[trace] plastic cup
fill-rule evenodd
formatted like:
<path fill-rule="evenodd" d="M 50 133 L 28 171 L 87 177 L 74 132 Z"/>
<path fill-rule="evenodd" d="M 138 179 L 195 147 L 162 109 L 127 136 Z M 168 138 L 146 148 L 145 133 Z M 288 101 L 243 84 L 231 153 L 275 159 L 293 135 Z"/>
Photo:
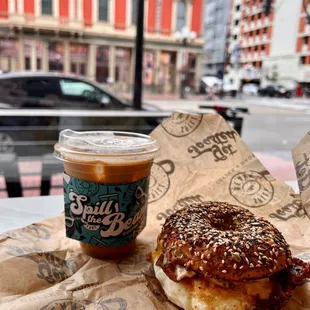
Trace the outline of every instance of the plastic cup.
<path fill-rule="evenodd" d="M 118 258 L 129 255 L 134 249 L 136 238 L 146 225 L 149 177 L 153 161 L 159 149 L 158 143 L 150 136 L 135 133 L 98 131 L 90 132 L 77 132 L 67 129 L 60 133 L 58 142 L 55 146 L 54 155 L 63 162 L 64 170 L 64 200 L 67 237 L 79 240 L 83 252 L 95 258 L 108 259 Z"/>

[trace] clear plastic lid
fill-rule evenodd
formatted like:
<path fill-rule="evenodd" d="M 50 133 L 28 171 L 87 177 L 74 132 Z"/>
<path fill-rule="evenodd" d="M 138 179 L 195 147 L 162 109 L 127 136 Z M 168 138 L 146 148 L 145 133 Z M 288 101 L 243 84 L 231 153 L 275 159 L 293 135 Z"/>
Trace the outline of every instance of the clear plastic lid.
<path fill-rule="evenodd" d="M 148 155 L 153 158 L 159 149 L 159 146 L 156 140 L 149 136 L 141 134 L 126 132 L 98 131 L 93 131 L 79 132 L 67 129 L 60 132 L 58 143 L 55 146 L 55 150 L 54 154 L 58 159 L 65 160 L 68 155 L 97 158 L 104 157 L 130 157 L 142 155 Z"/>

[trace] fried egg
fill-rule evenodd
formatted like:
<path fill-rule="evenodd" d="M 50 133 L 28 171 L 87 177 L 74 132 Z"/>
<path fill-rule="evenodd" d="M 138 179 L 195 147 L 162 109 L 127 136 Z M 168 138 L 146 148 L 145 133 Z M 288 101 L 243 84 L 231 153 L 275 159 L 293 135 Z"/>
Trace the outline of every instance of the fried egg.
<path fill-rule="evenodd" d="M 273 290 L 274 285 L 273 280 L 266 278 L 253 281 L 228 282 L 216 280 L 211 278 L 207 279 L 187 271 L 181 266 L 177 266 L 176 271 L 176 278 L 182 280 L 178 282 L 172 281 L 165 273 L 161 267 L 155 265 L 160 255 L 158 251 L 152 254 L 155 275 L 162 287 L 168 299 L 173 303 L 183 309 L 188 310 L 234 310 L 255 309 L 258 300 L 268 300 Z"/>

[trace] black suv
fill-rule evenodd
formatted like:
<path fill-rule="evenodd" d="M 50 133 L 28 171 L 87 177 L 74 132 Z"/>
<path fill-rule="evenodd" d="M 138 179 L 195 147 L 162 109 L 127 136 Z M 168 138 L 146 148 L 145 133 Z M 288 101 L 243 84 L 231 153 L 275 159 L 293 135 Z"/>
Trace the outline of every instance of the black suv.
<path fill-rule="evenodd" d="M 123 110 L 132 109 L 131 103 L 124 99 L 118 97 L 114 94 L 106 90 L 100 85 L 77 76 L 58 73 L 30 72 L 20 72 L 16 73 L 6 73 L 0 75 L 0 103 L 4 103 L 6 108 L 45 108 L 52 109 L 56 108 L 65 109 L 87 109 Z M 144 110 L 156 110 L 155 107 L 146 106 Z"/>
<path fill-rule="evenodd" d="M 130 101 L 120 98 L 105 89 L 100 85 L 89 81 L 83 78 L 59 73 L 26 72 L 6 73 L 0 75 L 0 153 L 14 152 L 21 156 L 41 155 L 47 153 L 52 153 L 53 145 L 57 140 L 60 131 L 67 128 L 78 130 L 102 130 L 131 131 L 143 133 L 149 133 L 170 113 L 161 111 L 156 107 L 149 105 L 143 104 L 143 111 L 137 113 L 133 111 L 133 107 Z"/>

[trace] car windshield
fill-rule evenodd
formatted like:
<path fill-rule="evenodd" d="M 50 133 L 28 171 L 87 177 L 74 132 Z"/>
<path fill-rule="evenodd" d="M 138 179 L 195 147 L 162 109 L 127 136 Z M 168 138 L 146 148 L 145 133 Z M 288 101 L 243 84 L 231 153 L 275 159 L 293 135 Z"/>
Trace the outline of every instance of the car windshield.
<path fill-rule="evenodd" d="M 240 0 L 197 0 L 193 1 L 173 0 L 161 1 L 145 0 L 143 11 L 140 0 L 121 0 L 47 0 L 13 1 L 5 0 L 0 3 L 0 172 L 0 197 L 62 194 L 62 164 L 53 157 L 53 148 L 59 137 L 60 130 L 70 129 L 80 131 L 125 131 L 149 134 L 158 126 L 173 137 L 180 133 L 160 125 L 174 110 L 195 114 L 220 114 L 237 133 L 276 178 L 297 183 L 290 151 L 310 129 L 308 120 L 310 89 L 310 9 L 308 1 Z M 188 133 L 196 124 L 194 120 L 188 124 L 185 115 L 173 120 L 173 126 L 180 126 L 181 133 L 203 153 L 202 144 Z M 19 190 L 14 194 L 6 182 L 11 176 Z M 163 170 L 169 175 L 169 170 L 165 164 Z M 7 166 L 16 167 L 7 172 Z M 209 161 L 207 151 L 203 155 Z M 216 152 L 210 144 L 211 152 Z"/>

